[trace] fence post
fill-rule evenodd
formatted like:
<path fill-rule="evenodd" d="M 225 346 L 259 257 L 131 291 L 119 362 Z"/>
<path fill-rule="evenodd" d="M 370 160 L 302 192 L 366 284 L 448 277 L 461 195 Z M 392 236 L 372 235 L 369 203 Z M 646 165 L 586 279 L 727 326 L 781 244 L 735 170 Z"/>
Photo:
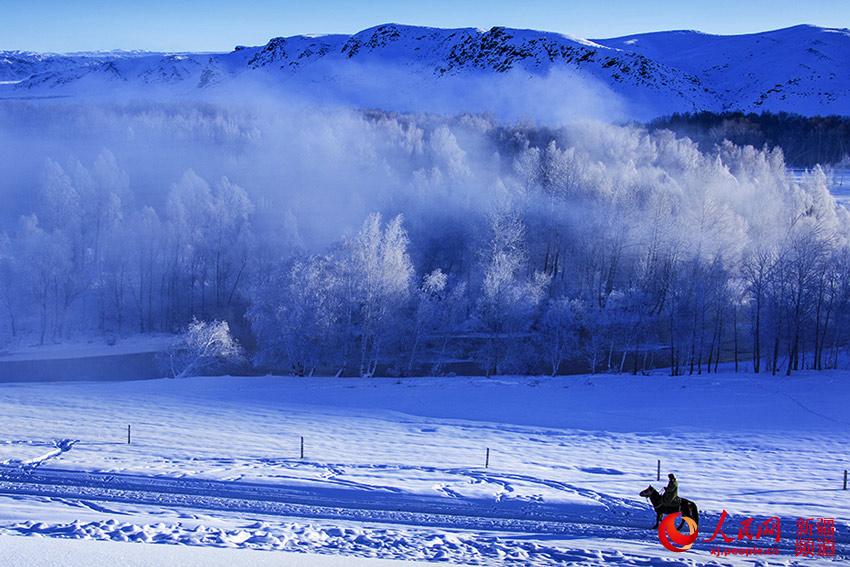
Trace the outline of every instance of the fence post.
<path fill-rule="evenodd" d="M 660 481 L 661 479 L 661 461 L 659 458 L 657 461 L 657 481 Z"/>
<path fill-rule="evenodd" d="M 489 468 L 489 461 L 490 451 L 489 447 L 487 448 L 486 449 L 485 464 L 485 468 Z"/>
<path fill-rule="evenodd" d="M 847 490 L 848 480 L 848 470 L 845 469 L 844 472 L 843 486 L 843 490 Z"/>
<path fill-rule="evenodd" d="M 131 425 L 128 425 L 127 428 L 127 444 L 131 444 Z"/>
<path fill-rule="evenodd" d="M 300 459 L 304 459 L 304 438 L 302 435 L 300 438 Z"/>

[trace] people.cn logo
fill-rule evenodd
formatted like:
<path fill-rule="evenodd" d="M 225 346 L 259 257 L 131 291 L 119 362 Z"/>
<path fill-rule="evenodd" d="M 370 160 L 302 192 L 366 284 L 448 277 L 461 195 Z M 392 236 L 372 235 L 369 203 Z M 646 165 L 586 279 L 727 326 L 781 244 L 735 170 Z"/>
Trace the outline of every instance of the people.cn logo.
<path fill-rule="evenodd" d="M 659 540 L 664 547 L 673 552 L 684 552 L 688 550 L 692 547 L 698 536 L 698 528 L 696 522 L 692 519 L 688 517 L 682 518 L 689 528 L 689 534 L 685 535 L 678 530 L 676 526 L 676 520 L 681 516 L 680 512 L 666 516 L 660 523 L 658 529 Z"/>

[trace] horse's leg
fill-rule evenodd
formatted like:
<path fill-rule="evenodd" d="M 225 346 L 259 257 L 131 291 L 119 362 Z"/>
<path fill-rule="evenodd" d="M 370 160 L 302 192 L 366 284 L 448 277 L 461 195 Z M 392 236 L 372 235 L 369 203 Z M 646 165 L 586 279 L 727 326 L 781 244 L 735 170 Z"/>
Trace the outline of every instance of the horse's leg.
<path fill-rule="evenodd" d="M 656 513 L 656 521 L 654 527 L 653 525 L 653 529 L 657 529 L 660 523 L 662 517 L 662 513 L 658 511 Z"/>
<path fill-rule="evenodd" d="M 680 503 L 681 521 L 678 527 L 680 532 L 685 523 L 685 518 L 690 518 L 696 522 L 693 503 L 689 502 L 685 502 L 684 500 Z"/>

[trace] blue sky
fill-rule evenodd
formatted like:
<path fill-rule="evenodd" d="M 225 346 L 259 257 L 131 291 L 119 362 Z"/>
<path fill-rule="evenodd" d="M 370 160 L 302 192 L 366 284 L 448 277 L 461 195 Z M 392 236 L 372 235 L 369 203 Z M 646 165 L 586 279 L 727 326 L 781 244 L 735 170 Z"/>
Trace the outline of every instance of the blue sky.
<path fill-rule="evenodd" d="M 506 1 L 432 0 L 428 2 L 377 0 L 344 1 L 200 0 L 1 0 L 0 5 L 0 49 L 55 51 L 126 49 L 226 51 L 238 44 L 259 45 L 272 37 L 309 33 L 351 33 L 381 23 L 392 22 L 443 27 L 488 27 L 499 25 L 556 31 L 582 37 L 597 38 L 668 29 L 696 29 L 710 33 L 733 34 L 767 30 L 803 23 L 835 27 L 850 27 L 850 0 L 753 0 L 675 1 L 647 0 L 592 1 L 586 0 L 520 0 Z"/>

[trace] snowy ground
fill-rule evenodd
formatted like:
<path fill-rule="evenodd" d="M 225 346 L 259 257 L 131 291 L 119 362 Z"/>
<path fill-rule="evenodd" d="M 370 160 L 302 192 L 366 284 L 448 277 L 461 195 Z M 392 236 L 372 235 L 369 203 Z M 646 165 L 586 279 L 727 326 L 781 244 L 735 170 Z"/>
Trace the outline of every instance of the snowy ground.
<path fill-rule="evenodd" d="M 0 384 L 0 533 L 302 552 L 396 559 L 443 560 L 474 564 L 557 564 L 563 562 L 642 564 L 670 561 L 730 562 L 709 556 L 710 544 L 700 543 L 684 555 L 663 550 L 652 530 L 653 514 L 638 492 L 656 479 L 656 459 L 680 478 L 680 493 L 701 506 L 701 533 L 711 534 L 723 509 L 731 513 L 725 531 L 734 536 L 745 517 L 782 516 L 781 561 L 793 561 L 797 517 L 836 518 L 838 558 L 850 559 L 850 491 L 841 491 L 843 469 L 848 468 L 850 373 L 837 372 L 781 377 L 725 374 L 686 378 L 614 376 L 542 378 L 440 378 L 392 379 L 206 378 L 128 382 Z M 305 458 L 300 460 L 300 436 L 305 438 Z M 132 444 L 127 445 L 127 425 L 132 423 Z M 490 448 L 489 468 L 484 468 L 486 448 Z"/>
<path fill-rule="evenodd" d="M 75 539 L 0 537 L 0 547 L 5 565 L 36 567 L 90 567 L 98 565 L 119 565 L 123 567 L 149 567 L 153 565 L 188 567 L 334 567 L 339 565 L 339 557 L 300 553 L 284 554 L 250 550 L 169 546 L 137 545 L 119 542 Z M 427 564 L 421 563 L 345 557 L 345 565 L 352 567 L 396 567 Z"/>

